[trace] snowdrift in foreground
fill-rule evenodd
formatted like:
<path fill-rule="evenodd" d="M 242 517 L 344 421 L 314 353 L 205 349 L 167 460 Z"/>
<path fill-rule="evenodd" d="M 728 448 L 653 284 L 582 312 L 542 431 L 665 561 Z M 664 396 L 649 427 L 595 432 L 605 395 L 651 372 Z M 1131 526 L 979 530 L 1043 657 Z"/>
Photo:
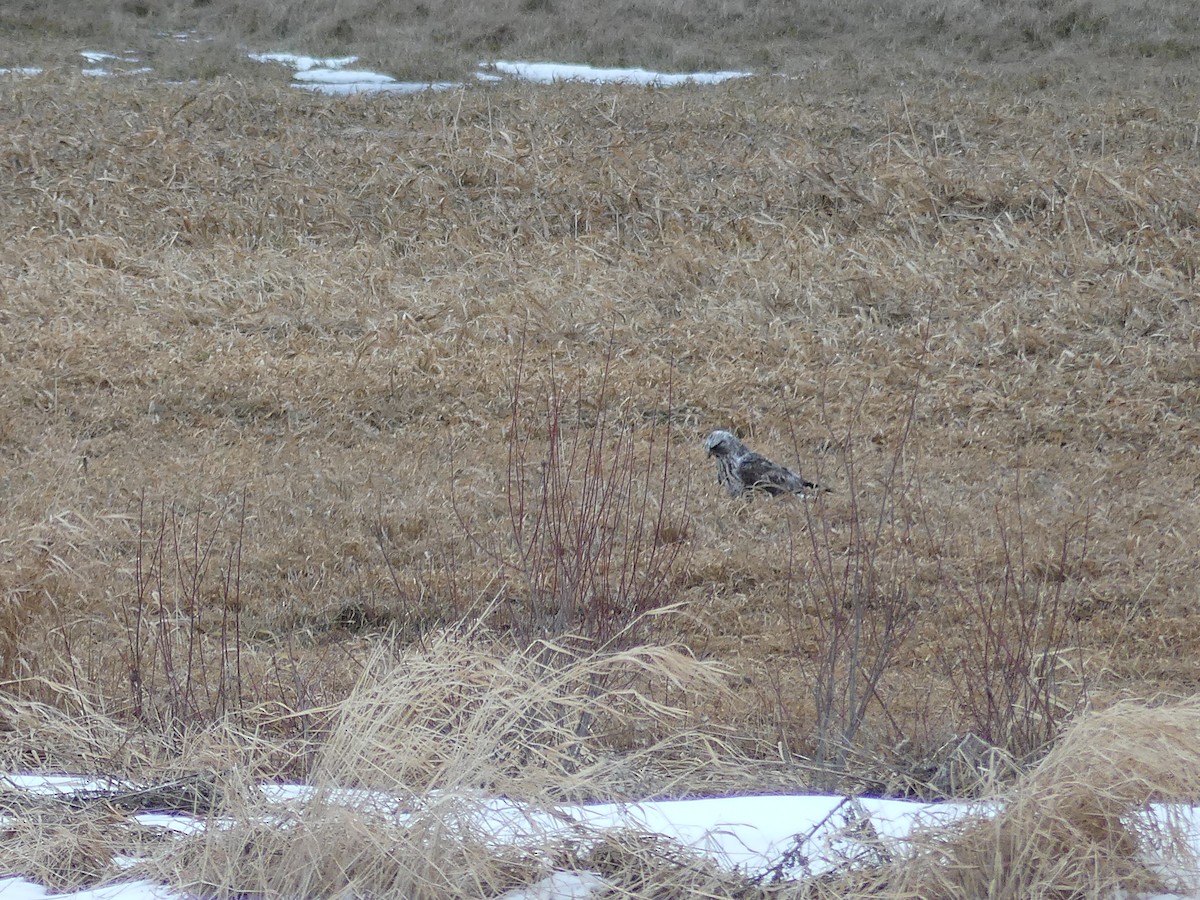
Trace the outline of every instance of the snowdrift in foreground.
<path fill-rule="evenodd" d="M 309 786 L 272 784 L 260 786 L 264 807 L 279 809 L 278 822 L 288 821 L 283 810 L 301 810 L 314 801 L 337 804 L 387 818 L 400 827 L 426 803 L 446 805 L 465 827 L 491 835 L 497 846 L 545 846 L 557 840 L 589 840 L 616 829 L 667 837 L 725 869 L 751 877 L 768 873 L 788 879 L 811 877 L 880 852 L 902 852 L 914 829 L 950 825 L 966 816 L 987 816 L 990 807 L 980 804 L 923 802 L 814 794 L 737 796 L 633 803 L 567 804 L 544 810 L 503 798 L 431 796 L 413 801 L 373 791 L 341 790 L 319 793 Z M 186 895 L 146 880 L 122 881 L 98 888 L 51 894 L 42 885 L 17 877 L 0 878 L 0 896 L 6 900 L 40 900 L 49 896 L 96 900 L 182 900 Z M 3 776 L 0 781 L 9 789 L 44 798 L 117 797 L 138 787 L 117 780 L 76 775 L 27 773 Z M 560 900 L 596 896 L 610 887 L 600 874 L 589 871 L 557 871 L 533 885 L 504 893 L 505 900 Z M 129 814 L 140 825 L 160 831 L 164 840 L 179 840 L 210 827 L 232 827 L 228 820 L 205 820 L 185 813 L 149 809 Z M 1148 814 L 1170 819 L 1177 828 L 1184 821 L 1195 845 L 1200 822 L 1194 807 L 1148 807 Z M 1142 900 L 1200 896 L 1196 894 L 1141 894 Z M 134 858 L 114 859 L 114 869 L 125 869 L 137 864 Z"/>

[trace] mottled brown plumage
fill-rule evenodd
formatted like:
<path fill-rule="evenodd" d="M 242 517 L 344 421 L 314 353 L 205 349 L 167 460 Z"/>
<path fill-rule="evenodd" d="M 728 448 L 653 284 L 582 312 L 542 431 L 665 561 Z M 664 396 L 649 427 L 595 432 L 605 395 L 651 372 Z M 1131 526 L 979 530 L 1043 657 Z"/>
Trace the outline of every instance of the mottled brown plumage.
<path fill-rule="evenodd" d="M 761 491 L 773 496 L 788 493 L 802 496 L 815 491 L 828 491 L 829 489 L 807 480 L 784 466 L 779 465 L 747 447 L 730 432 L 717 429 L 708 436 L 705 445 L 708 455 L 715 458 L 718 483 L 724 486 L 731 497 L 744 496 L 749 491 Z"/>

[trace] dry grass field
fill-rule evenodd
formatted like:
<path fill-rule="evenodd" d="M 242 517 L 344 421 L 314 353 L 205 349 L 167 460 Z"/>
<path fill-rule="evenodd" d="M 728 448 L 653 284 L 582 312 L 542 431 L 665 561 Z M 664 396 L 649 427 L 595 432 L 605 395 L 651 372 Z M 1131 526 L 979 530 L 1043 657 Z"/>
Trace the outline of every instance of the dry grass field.
<path fill-rule="evenodd" d="M 1200 550 L 1199 90 L 1194 73 L 1158 52 L 1108 53 L 1134 26 L 1102 9 L 1109 46 L 1090 53 L 1074 30 L 1037 58 L 992 45 L 934 62 L 935 34 L 912 52 L 757 58 L 736 48 L 675 61 L 772 66 L 790 72 L 700 89 L 502 86 L 405 97 L 322 98 L 244 77 L 174 87 L 146 79 L 0 78 L 0 764 L 177 777 L 250 765 L 256 774 L 298 778 L 326 772 L 343 702 L 380 656 L 424 674 L 409 722 L 484 703 L 474 693 L 512 653 L 556 672 L 593 652 L 610 661 L 573 683 L 569 733 L 606 761 L 603 778 L 559 783 L 566 796 L 806 785 L 933 795 L 970 789 L 983 759 L 953 750 L 971 733 L 1017 773 L 1040 758 L 1077 713 L 1116 701 L 1190 696 L 1200 678 Z M 702 441 L 712 428 L 733 428 L 753 447 L 833 487 L 814 500 L 732 501 L 717 486 Z M 515 754 L 482 783 L 519 794 L 521 722 L 487 729 L 480 740 Z M 433 752 L 404 772 L 409 785 L 443 785 L 445 760 Z M 4 40 L 17 47 L 37 15 L 12 8 Z M 563 15 L 570 3 L 524 4 L 520 16 Z M 718 753 L 762 763 L 733 769 L 698 764 Z M 667 64 L 591 50 L 589 61 Z M 947 6 L 957 47 L 971 28 Z"/>
<path fill-rule="evenodd" d="M 69 65 L 81 42 L 116 51 L 134 49 L 163 76 L 184 79 L 230 74 L 248 75 L 245 50 L 282 49 L 310 53 L 351 53 L 401 79 L 461 78 L 485 58 L 549 59 L 606 65 L 651 66 L 675 70 L 738 68 L 797 74 L 831 58 L 852 63 L 915 52 L 1025 69 L 1050 56 L 1073 61 L 1140 58 L 1151 65 L 1186 64 L 1200 48 L 1200 23 L 1193 0 L 1162 0 L 1151 5 L 1120 0 L 1006 0 L 999 2 L 900 0 L 638 0 L 598 3 L 581 0 L 468 0 L 439 4 L 423 0 L 144 0 L 8 0 L 0 9 L 0 53 L 11 65 Z M 202 39 L 181 43 L 170 36 L 189 32 Z"/>

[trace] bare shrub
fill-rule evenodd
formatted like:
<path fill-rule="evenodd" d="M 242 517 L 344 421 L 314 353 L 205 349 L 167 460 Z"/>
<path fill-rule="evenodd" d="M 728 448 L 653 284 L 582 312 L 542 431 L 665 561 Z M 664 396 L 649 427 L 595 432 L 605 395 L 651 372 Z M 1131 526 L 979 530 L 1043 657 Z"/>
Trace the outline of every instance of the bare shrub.
<path fill-rule="evenodd" d="M 958 595 L 974 626 L 974 639 L 964 641 L 956 657 L 945 661 L 947 674 L 954 687 L 963 729 L 1018 760 L 1033 758 L 1045 750 L 1088 697 L 1088 686 L 1076 642 L 1078 589 L 1072 586 L 1072 575 L 1086 558 L 1089 520 L 1085 517 L 1076 533 L 1069 524 L 1063 529 L 1053 556 L 1047 561 L 1031 544 L 1018 483 L 1013 504 L 1014 525 L 1006 525 L 1001 509 L 995 512 L 1001 558 L 999 580 L 988 570 L 977 546 L 971 581 Z"/>
<path fill-rule="evenodd" d="M 815 762 L 819 768 L 844 773 L 849 760 L 869 750 L 858 739 L 872 704 L 890 719 L 889 702 L 883 692 L 884 679 L 917 620 L 918 603 L 912 589 L 922 552 L 918 520 L 911 507 L 920 493 L 914 472 L 907 464 L 907 443 L 916 408 L 916 393 L 912 395 L 886 469 L 872 491 L 864 486 L 856 457 L 853 425 L 836 438 L 842 452 L 846 512 L 835 520 L 821 500 L 804 507 L 804 535 L 798 539 L 789 523 L 789 563 L 795 594 L 787 604 L 793 654 L 811 678 L 815 716 Z M 818 642 L 814 659 L 805 650 L 804 630 L 814 628 Z M 807 612 L 803 621 L 794 613 L 797 605 Z"/>
<path fill-rule="evenodd" d="M 527 383 L 522 354 L 513 382 L 504 491 L 506 504 L 505 543 L 497 545 L 494 537 L 463 522 L 475 542 L 501 567 L 508 625 L 519 646 L 531 646 L 538 641 L 581 640 L 598 651 L 633 646 L 644 640 L 653 616 L 672 603 L 677 583 L 677 564 L 688 529 L 686 514 L 671 513 L 671 406 L 669 385 L 664 427 L 655 421 L 645 428 L 619 427 L 608 390 L 611 347 L 596 396 L 585 398 L 582 385 L 571 403 L 563 380 L 551 373 L 532 417 L 526 410 Z"/>
<path fill-rule="evenodd" d="M 156 515 L 148 520 L 144 496 L 139 507 L 133 598 L 122 608 L 126 645 L 122 659 L 126 674 L 128 702 L 116 707 L 152 732 L 173 740 L 213 728 L 264 729 L 280 740 L 283 758 L 289 755 L 288 744 L 302 737 L 314 724 L 307 710 L 316 703 L 314 683 L 327 676 L 328 660 L 314 658 L 301 665 L 290 642 L 261 651 L 243 634 L 242 556 L 247 538 L 248 502 L 246 493 L 213 510 L 199 504 L 186 516 L 178 504 L 161 501 Z"/>
<path fill-rule="evenodd" d="M 226 536 L 221 523 L 229 509 L 219 510 L 215 523 L 205 530 L 200 505 L 189 522 L 163 500 L 155 523 L 146 524 L 144 496 L 140 504 L 134 602 L 124 608 L 128 650 L 129 690 L 132 714 L 140 720 L 175 733 L 195 724 L 205 724 L 241 709 L 245 701 L 241 667 L 240 591 L 241 583 L 241 554 L 246 516 L 246 498 L 244 493 L 237 507 L 235 532 Z M 217 619 L 215 643 L 208 634 L 214 606 Z"/>
<path fill-rule="evenodd" d="M 1047 748 L 1088 697 L 1088 683 L 1077 653 L 1078 572 L 1085 570 L 1089 521 L 1066 525 L 1053 546 L 1037 540 L 1027 520 L 1018 477 L 1010 510 L 998 505 L 993 511 L 994 535 L 981 536 L 988 522 L 978 522 L 971 553 L 953 557 L 970 561 L 966 576 L 947 567 L 942 552 L 959 541 L 924 496 L 920 471 L 914 464 L 908 440 L 918 416 L 917 392 L 912 394 L 884 469 L 866 485 L 855 452 L 854 418 L 843 434 L 833 434 L 829 444 L 840 448 L 846 503 L 835 510 L 821 497 L 804 506 L 803 538 L 798 540 L 789 517 L 789 579 L 795 590 L 786 606 L 793 652 L 813 685 L 815 762 L 819 768 L 845 773 L 848 761 L 866 762 L 893 747 L 951 728 L 957 732 L 952 753 L 930 787 L 949 790 L 945 774 L 954 768 L 953 789 L 977 788 L 990 777 L 1009 777 Z M 953 692 L 943 720 L 934 723 L 894 713 L 888 686 L 909 635 L 930 616 L 952 614 L 969 624 L 964 636 L 940 662 Z M 885 736 L 877 728 L 867 742 L 859 736 L 872 708 L 877 709 Z M 926 595 L 944 598 L 936 608 L 922 603 Z"/>

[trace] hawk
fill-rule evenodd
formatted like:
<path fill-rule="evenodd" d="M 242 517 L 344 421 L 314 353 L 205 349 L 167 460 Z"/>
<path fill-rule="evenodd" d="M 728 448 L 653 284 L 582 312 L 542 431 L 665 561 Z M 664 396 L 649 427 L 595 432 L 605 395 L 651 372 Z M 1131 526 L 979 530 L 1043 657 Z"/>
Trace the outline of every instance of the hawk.
<path fill-rule="evenodd" d="M 830 489 L 809 481 L 787 468 L 777 464 L 748 448 L 729 431 L 716 430 L 709 435 L 705 443 L 707 454 L 716 459 L 717 479 L 732 497 L 744 496 L 748 491 L 759 490 L 773 496 L 788 493 L 802 496 L 813 491 L 829 491 Z"/>

